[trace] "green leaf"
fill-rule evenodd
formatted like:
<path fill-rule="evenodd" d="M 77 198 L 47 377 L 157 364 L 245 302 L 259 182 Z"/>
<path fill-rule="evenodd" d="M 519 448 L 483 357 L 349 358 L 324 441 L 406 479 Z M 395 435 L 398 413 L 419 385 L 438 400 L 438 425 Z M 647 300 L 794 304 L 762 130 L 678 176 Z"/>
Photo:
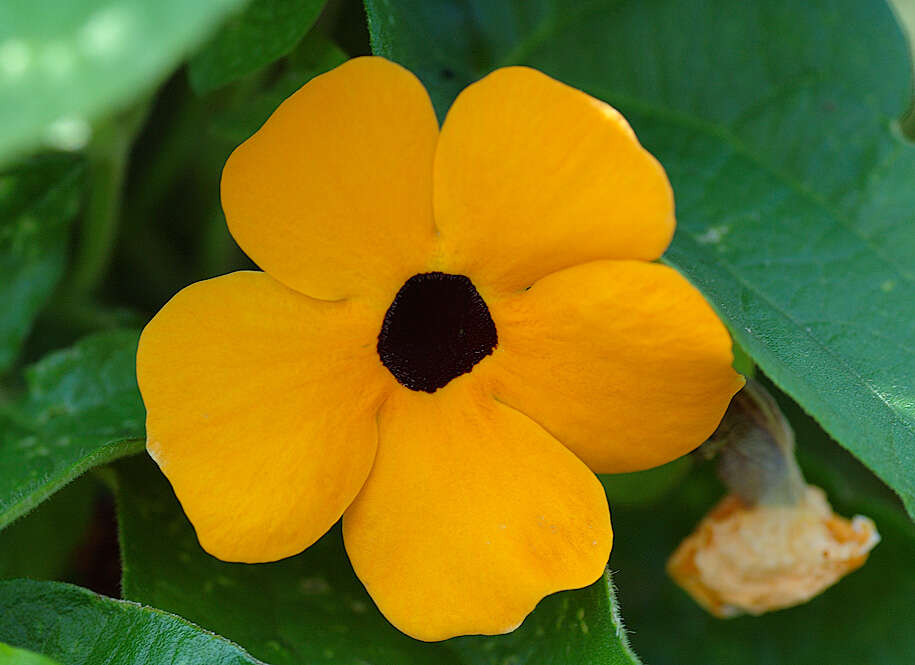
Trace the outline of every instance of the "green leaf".
<path fill-rule="evenodd" d="M 0 311 L 0 373 L 11 366 L 35 319 L 57 285 L 65 267 L 69 226 L 79 209 L 85 169 L 81 161 L 70 156 L 44 155 L 14 165 L 0 172 L 0 276 L 0 302 L 4 303 Z"/>
<path fill-rule="evenodd" d="M 915 0 L 890 0 L 891 4 L 894 8 L 901 24 L 909 36 L 910 42 L 915 32 Z"/>
<path fill-rule="evenodd" d="M 915 517 L 915 354 L 911 348 L 915 333 L 915 233 L 911 233 L 915 200 L 915 150 L 893 129 L 911 94 L 909 53 L 898 26 L 883 0 L 774 1 L 760 6 L 723 0 L 596 1 L 569 6 L 556 1 L 471 3 L 418 0 L 366 0 L 374 51 L 407 65 L 425 82 L 441 116 L 460 88 L 499 65 L 528 64 L 613 104 L 627 116 L 641 139 L 666 167 L 677 197 L 679 229 L 666 258 L 705 293 L 743 347 L 766 374 L 818 419 L 824 428 L 898 492 Z M 709 25 L 699 17 L 727 17 Z"/>
<path fill-rule="evenodd" d="M 684 665 L 706 665 L 710 663 L 740 663 L 744 665 L 852 665 L 908 662 L 915 651 L 915 634 L 911 629 L 915 595 L 915 526 L 909 521 L 898 501 L 852 458 L 832 444 L 816 425 L 796 408 L 788 411 L 798 435 L 798 456 L 809 483 L 825 488 L 835 511 L 846 516 L 860 513 L 873 518 L 882 538 L 863 567 L 805 605 L 756 617 L 723 620 L 711 617 L 669 579 L 664 570 L 666 558 L 724 493 L 709 464 L 659 504 L 643 506 L 618 506 L 613 511 L 616 538 L 611 560 L 635 649 L 650 663 L 676 663 Z"/>
<path fill-rule="evenodd" d="M 85 589 L 67 584 L 26 580 L 0 581 L 0 639 L 16 647 L 33 650 L 67 665 L 160 665 L 167 663 L 182 663 L 188 665 L 259 665 L 257 661 L 231 642 L 198 627 L 181 618 L 159 610 L 101 596 Z"/>
<path fill-rule="evenodd" d="M 60 488 L 90 468 L 142 449 L 144 432 L 144 411 L 135 380 L 135 357 L 138 335 L 135 331 L 120 330 L 96 334 L 85 338 L 69 349 L 50 354 L 27 371 L 28 395 L 18 403 L 4 406 L 0 414 L 0 528 L 27 512 Z"/>
<path fill-rule="evenodd" d="M 315 76 L 326 72 L 344 62 L 348 57 L 337 45 L 319 34 L 312 33 L 299 45 L 285 70 L 264 89 L 235 99 L 233 103 L 217 111 L 210 117 L 210 128 L 213 133 L 234 145 L 240 144 L 257 131 L 282 102 Z"/>
<path fill-rule="evenodd" d="M 76 547 L 86 536 L 85 532 L 90 520 L 97 487 L 94 479 L 84 478 L 66 487 L 31 513 L 12 524 L 0 533 L 0 578 L 27 577 L 33 579 L 53 579 L 62 577 L 67 573 Z"/>
<path fill-rule="evenodd" d="M 448 665 L 512 662 L 518 665 L 535 665 L 571 662 L 584 665 L 637 664 L 627 647 L 615 611 L 615 602 L 608 576 L 587 589 L 547 597 L 517 632 L 505 636 L 461 638 L 442 643 L 424 643 L 408 638 L 385 621 L 354 574 L 344 551 L 340 530 L 336 528 L 302 554 L 277 563 L 253 565 L 223 563 L 204 553 L 167 483 L 150 460 L 140 457 L 118 463 L 118 508 L 123 564 L 122 588 L 125 597 L 178 613 L 239 643 L 256 656 L 275 665 L 296 665 L 316 662 L 345 665 L 357 662 L 369 665 L 434 663 Z"/>
<path fill-rule="evenodd" d="M 220 87 L 273 62 L 291 51 L 315 22 L 324 6 L 326 0 L 253 0 L 243 11 L 231 18 L 189 63 L 189 74 L 191 85 L 197 93 L 205 93 Z"/>
<path fill-rule="evenodd" d="M 242 0 L 43 0 L 8 0 L 0 4 L 0 162 L 15 152 L 32 148 L 43 141 L 71 149 L 81 147 L 88 138 L 91 123 L 97 116 L 119 109 L 154 86 L 181 62 L 186 53 L 233 9 L 241 5 Z"/>
<path fill-rule="evenodd" d="M 6 644 L 0 643 L 0 662 L 4 665 L 59 665 L 56 661 L 28 650 L 15 648 Z"/>
<path fill-rule="evenodd" d="M 461 662 L 470 665 L 502 665 L 508 663 L 515 665 L 640 665 L 640 661 L 630 647 L 620 616 L 610 573 L 606 571 L 602 579 L 593 585 L 584 589 L 555 594 L 544 599 L 520 627 L 508 635 L 492 637 L 462 637 L 447 642 L 461 657 Z"/>

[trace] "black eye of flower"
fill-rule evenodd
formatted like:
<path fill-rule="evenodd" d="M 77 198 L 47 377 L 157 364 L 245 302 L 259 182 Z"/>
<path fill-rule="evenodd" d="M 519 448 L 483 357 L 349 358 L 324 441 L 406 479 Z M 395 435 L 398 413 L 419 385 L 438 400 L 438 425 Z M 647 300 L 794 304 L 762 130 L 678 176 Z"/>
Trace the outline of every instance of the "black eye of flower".
<path fill-rule="evenodd" d="M 431 393 L 447 384 L 457 376 L 471 371 L 474 366 L 493 351 L 498 342 L 497 331 L 486 304 L 471 281 L 466 276 L 436 272 L 416 274 L 406 281 L 396 295 L 386 314 L 378 340 L 377 350 L 381 361 L 400 383 L 409 389 Z"/>

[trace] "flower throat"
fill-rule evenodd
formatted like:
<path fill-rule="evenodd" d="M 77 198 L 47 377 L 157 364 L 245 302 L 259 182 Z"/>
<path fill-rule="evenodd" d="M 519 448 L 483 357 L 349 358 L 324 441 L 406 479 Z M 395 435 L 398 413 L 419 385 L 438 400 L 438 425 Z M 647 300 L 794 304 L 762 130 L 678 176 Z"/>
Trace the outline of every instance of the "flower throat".
<path fill-rule="evenodd" d="M 496 328 L 486 304 L 471 281 L 466 276 L 436 272 L 416 274 L 407 280 L 398 292 L 386 313 L 378 339 L 377 350 L 382 363 L 401 384 L 412 390 L 432 393 L 460 375 L 468 372 L 497 347 L 498 339 Z"/>

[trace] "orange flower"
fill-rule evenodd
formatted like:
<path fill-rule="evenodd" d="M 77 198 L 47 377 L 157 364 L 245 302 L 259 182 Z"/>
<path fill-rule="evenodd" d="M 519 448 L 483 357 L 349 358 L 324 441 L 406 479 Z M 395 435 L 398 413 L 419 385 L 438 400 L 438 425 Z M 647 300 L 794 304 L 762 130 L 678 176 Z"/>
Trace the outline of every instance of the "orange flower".
<path fill-rule="evenodd" d="M 503 68 L 464 90 L 440 131 L 426 91 L 411 73 L 381 58 L 357 58 L 312 81 L 282 104 L 261 129 L 232 154 L 223 173 L 222 200 L 232 236 L 265 272 L 239 272 L 192 285 L 175 296 L 144 330 L 138 354 L 138 376 L 147 411 L 148 450 L 169 478 L 205 549 L 222 560 L 268 562 L 305 550 L 343 515 L 343 535 L 352 566 L 388 620 L 419 640 L 438 640 L 461 634 L 510 632 L 550 592 L 589 585 L 603 573 L 613 539 L 605 494 L 592 472 L 632 471 L 664 463 L 699 445 L 714 429 L 742 380 L 731 369 L 730 337 L 700 294 L 673 270 L 653 263 L 669 244 L 674 227 L 672 190 L 660 165 L 641 147 L 624 119 L 611 107 L 529 68 Z"/>

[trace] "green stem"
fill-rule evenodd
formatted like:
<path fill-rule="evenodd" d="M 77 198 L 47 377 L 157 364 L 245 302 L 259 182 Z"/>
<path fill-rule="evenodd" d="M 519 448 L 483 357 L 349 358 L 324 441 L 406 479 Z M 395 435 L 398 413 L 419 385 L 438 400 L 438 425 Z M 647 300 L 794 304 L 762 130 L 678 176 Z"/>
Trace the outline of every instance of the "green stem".
<path fill-rule="evenodd" d="M 904 136 L 910 140 L 915 140 L 915 105 L 914 103 L 900 121 L 900 128 Z"/>
<path fill-rule="evenodd" d="M 208 276 L 223 274 L 229 269 L 233 244 L 222 215 L 217 214 L 212 216 L 205 226 L 201 245 L 202 265 L 203 273 Z"/>
<path fill-rule="evenodd" d="M 156 213 L 156 207 L 179 176 L 186 170 L 188 162 L 194 156 L 203 127 L 201 118 L 202 106 L 197 104 L 189 91 L 180 91 L 168 119 L 157 126 L 157 149 L 141 163 L 137 164 L 136 172 L 137 192 L 131 203 L 131 217 L 143 220 Z"/>
<path fill-rule="evenodd" d="M 147 104 L 142 105 L 98 128 L 94 137 L 87 150 L 87 157 L 89 164 L 90 192 L 72 272 L 66 290 L 70 297 L 86 297 L 94 292 L 107 271 L 116 241 L 121 210 L 125 176 L 131 147 L 135 135 L 145 117 Z"/>

